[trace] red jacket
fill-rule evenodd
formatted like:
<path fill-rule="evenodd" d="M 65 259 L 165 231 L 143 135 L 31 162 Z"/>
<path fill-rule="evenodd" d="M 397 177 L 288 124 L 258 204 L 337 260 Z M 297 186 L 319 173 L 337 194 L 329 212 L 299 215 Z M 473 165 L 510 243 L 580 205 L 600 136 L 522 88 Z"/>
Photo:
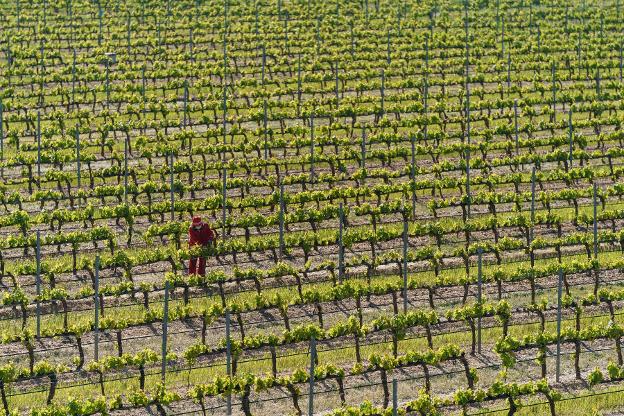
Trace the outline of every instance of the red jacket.
<path fill-rule="evenodd" d="M 193 246 L 198 245 L 205 246 L 216 239 L 216 232 L 211 229 L 209 225 L 204 223 L 199 230 L 195 230 L 192 226 L 189 229 L 189 246 Z"/>

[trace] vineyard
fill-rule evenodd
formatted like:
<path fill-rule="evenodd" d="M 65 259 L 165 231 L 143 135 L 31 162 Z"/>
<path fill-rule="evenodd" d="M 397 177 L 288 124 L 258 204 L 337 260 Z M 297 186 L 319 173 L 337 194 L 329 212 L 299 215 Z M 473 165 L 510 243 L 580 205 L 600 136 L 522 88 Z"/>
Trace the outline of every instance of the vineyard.
<path fill-rule="evenodd" d="M 474 415 L 616 416 L 624 410 L 624 81 L 624 5 L 618 0 L 218 0 L 8 0 L 0 8 L 0 414 L 41 416 L 86 415 L 325 415 L 329 416 Z M 194 216 L 200 216 L 219 233 L 215 245 L 189 247 L 187 234 Z M 206 257 L 206 275 L 189 274 L 190 258 Z"/>

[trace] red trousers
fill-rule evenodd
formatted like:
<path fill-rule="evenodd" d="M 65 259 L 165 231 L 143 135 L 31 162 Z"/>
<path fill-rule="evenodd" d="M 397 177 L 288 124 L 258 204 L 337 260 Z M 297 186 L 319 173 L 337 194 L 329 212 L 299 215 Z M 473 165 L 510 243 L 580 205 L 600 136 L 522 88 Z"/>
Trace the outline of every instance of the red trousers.
<path fill-rule="evenodd" d="M 202 257 L 199 258 L 193 257 L 190 259 L 189 266 L 189 275 L 198 274 L 202 276 L 205 276 L 206 263 L 206 259 Z"/>

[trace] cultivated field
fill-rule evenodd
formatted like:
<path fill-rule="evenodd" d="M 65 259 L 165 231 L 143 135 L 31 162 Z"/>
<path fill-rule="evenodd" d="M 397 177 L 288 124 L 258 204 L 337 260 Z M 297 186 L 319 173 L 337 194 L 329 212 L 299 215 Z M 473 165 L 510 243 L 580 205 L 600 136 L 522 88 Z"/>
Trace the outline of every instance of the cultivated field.
<path fill-rule="evenodd" d="M 345 0 L 95 0 L 10 0 L 0 5 L 0 411 L 8 415 L 322 415 L 343 416 L 404 415 L 620 415 L 624 410 L 623 308 L 624 304 L 624 112 L 623 53 L 624 7 L 619 0 Z M 215 247 L 188 249 L 187 232 L 193 215 L 208 221 L 220 234 Z M 188 276 L 188 259 L 207 256 L 207 276 Z"/>

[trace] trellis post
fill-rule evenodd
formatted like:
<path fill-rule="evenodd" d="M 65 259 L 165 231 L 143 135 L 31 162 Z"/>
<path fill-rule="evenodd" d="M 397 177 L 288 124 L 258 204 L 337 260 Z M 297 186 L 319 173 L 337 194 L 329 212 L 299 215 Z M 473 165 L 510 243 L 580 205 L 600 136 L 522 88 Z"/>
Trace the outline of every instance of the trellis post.
<path fill-rule="evenodd" d="M 403 240 L 403 277 L 403 312 L 407 314 L 408 304 L 408 263 L 407 259 L 408 251 L 408 239 L 409 235 L 407 215 L 403 207 L 403 236 L 402 234 Z"/>
<path fill-rule="evenodd" d="M 168 327 L 169 299 L 170 281 L 166 279 L 164 290 L 164 304 L 163 313 L 162 328 L 162 332 L 161 369 L 161 379 L 164 384 L 166 377 L 166 368 L 167 362 L 166 357 L 167 355 Z"/>
<path fill-rule="evenodd" d="M 222 237 L 225 241 L 226 234 L 227 206 L 227 170 L 224 166 L 223 170 L 222 187 Z"/>
<path fill-rule="evenodd" d="M 556 123 L 556 92 L 557 88 L 556 87 L 556 69 L 555 62 L 553 61 L 551 66 L 552 78 L 552 105 L 553 115 L 552 117 L 553 123 Z"/>
<path fill-rule="evenodd" d="M 396 378 L 393 378 L 392 383 L 392 404 L 393 402 L 392 409 L 392 415 L 394 416 L 398 416 L 398 383 Z"/>
<path fill-rule="evenodd" d="M 381 117 L 383 117 L 385 112 L 384 106 L 385 108 L 385 72 L 383 68 L 381 70 L 381 87 L 380 91 L 381 107 Z"/>
<path fill-rule="evenodd" d="M 519 137 L 518 116 L 518 100 L 514 98 L 514 124 L 515 140 L 515 144 L 516 156 L 519 156 Z"/>
<path fill-rule="evenodd" d="M 126 137 L 124 140 L 124 202 L 127 206 L 128 200 L 127 201 L 128 192 L 128 141 Z"/>
<path fill-rule="evenodd" d="M 338 211 L 339 219 L 339 234 L 338 238 L 339 250 L 338 255 L 339 253 L 339 283 L 342 283 L 344 276 L 344 246 L 343 242 L 344 224 L 344 214 L 342 201 L 339 205 L 339 213 Z"/>
<path fill-rule="evenodd" d="M 36 133 L 37 149 L 37 176 L 38 174 L 37 184 L 40 189 L 41 185 L 41 125 L 40 127 L 41 121 L 41 115 L 39 110 L 37 113 L 37 129 Z"/>
<path fill-rule="evenodd" d="M 81 186 L 81 165 L 80 142 L 80 138 L 79 125 L 76 125 L 75 135 L 76 137 L 76 166 L 77 182 L 78 202 L 78 206 L 81 207 L 81 198 L 80 194 Z"/>
<path fill-rule="evenodd" d="M 573 131 L 572 112 L 572 108 L 570 108 L 569 111 L 569 123 L 568 121 L 569 127 L 569 166 L 570 170 L 572 168 L 573 156 L 573 135 L 574 137 Z"/>
<path fill-rule="evenodd" d="M 597 207 L 598 203 L 597 198 L 597 185 L 594 181 L 593 186 L 593 243 L 594 259 L 598 259 L 598 232 L 597 211 Z"/>
<path fill-rule="evenodd" d="M 4 110 L 2 101 L 0 101 L 0 166 L 0 177 L 4 178 L 4 135 L 3 118 L 3 114 Z"/>
<path fill-rule="evenodd" d="M 284 186 L 282 181 L 280 179 L 279 190 L 279 235 L 280 257 L 281 260 L 284 256 L 285 253 L 284 234 Z"/>
<path fill-rule="evenodd" d="M 36 335 L 39 339 L 41 335 L 40 326 L 41 328 L 41 308 L 40 304 L 41 286 L 41 253 L 40 232 L 41 231 L 37 230 L 36 235 L 36 293 L 37 297 L 36 304 Z"/>
<path fill-rule="evenodd" d="M 535 211 L 536 189 L 536 170 L 535 165 L 532 169 L 531 180 L 531 204 L 530 217 L 531 221 L 530 234 L 530 242 L 533 242 L 533 237 L 535 217 Z"/>
<path fill-rule="evenodd" d="M 72 104 L 75 104 L 75 94 L 76 74 L 76 49 L 73 49 L 72 71 Z"/>
<path fill-rule="evenodd" d="M 410 178 L 412 182 L 411 184 L 412 190 L 411 194 L 412 204 L 412 218 L 415 219 L 416 217 L 416 203 L 417 199 L 416 192 L 416 137 L 415 133 L 410 135 L 411 147 L 411 159 Z M 427 127 L 425 124 L 425 139 L 426 141 Z"/>
<path fill-rule="evenodd" d="M 316 341 L 313 335 L 310 340 L 310 357 L 309 380 L 309 384 L 308 407 L 308 416 L 314 416 L 314 387 L 315 381 L 314 376 L 315 372 L 316 350 Z"/>
<path fill-rule="evenodd" d="M 477 299 L 479 304 L 483 303 L 482 302 L 482 258 L 483 250 L 480 246 L 478 249 L 478 262 L 477 267 L 478 265 L 477 284 Z M 481 316 L 479 316 L 477 320 L 477 339 L 478 353 L 481 354 L 482 340 L 482 333 Z"/>
<path fill-rule="evenodd" d="M 556 329 L 557 333 L 556 359 L 556 382 L 559 382 L 560 378 L 560 364 L 561 342 L 561 325 L 562 291 L 563 271 L 560 267 L 559 272 L 557 302 L 557 325 Z"/>
<path fill-rule="evenodd" d="M 174 154 L 175 153 L 171 152 L 170 165 L 170 199 L 171 217 L 171 221 L 175 221 L 175 211 L 174 190 Z"/>
<path fill-rule="evenodd" d="M 311 181 L 314 181 L 315 172 L 314 167 L 314 133 L 314 116 L 312 113 L 310 116 L 310 173 Z"/>
<path fill-rule="evenodd" d="M 100 259 L 99 255 L 96 255 L 94 269 L 95 267 L 94 292 L 94 303 L 95 307 L 94 314 L 95 312 L 94 323 L 94 360 L 97 361 L 99 360 L 99 314 L 100 310 L 99 287 L 99 279 Z"/>
<path fill-rule="evenodd" d="M 225 319 L 226 323 L 225 327 L 226 333 L 226 369 L 227 377 L 230 378 L 232 377 L 232 367 L 231 363 L 232 359 L 231 348 L 231 338 L 230 334 L 231 330 L 231 320 L 230 313 L 228 309 L 226 309 Z M 229 391 L 226 397 L 227 403 L 227 407 L 226 412 L 228 416 L 231 416 L 232 412 L 231 405 L 232 407 L 231 399 L 231 395 Z"/>

